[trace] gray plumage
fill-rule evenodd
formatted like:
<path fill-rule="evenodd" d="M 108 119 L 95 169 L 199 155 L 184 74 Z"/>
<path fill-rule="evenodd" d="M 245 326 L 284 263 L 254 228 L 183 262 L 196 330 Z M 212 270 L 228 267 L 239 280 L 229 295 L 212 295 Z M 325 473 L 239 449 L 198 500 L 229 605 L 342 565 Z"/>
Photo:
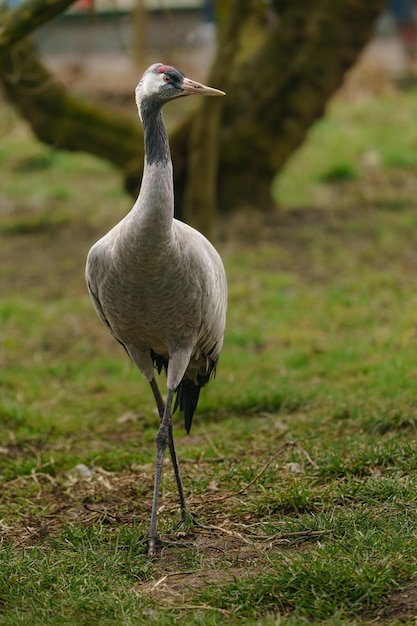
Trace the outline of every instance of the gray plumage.
<path fill-rule="evenodd" d="M 86 272 L 87 285 L 96 311 L 114 337 L 118 340 L 150 384 L 157 404 L 161 420 L 157 438 L 157 463 L 154 498 L 149 539 L 149 556 L 155 553 L 157 504 L 164 451 L 169 445 L 180 497 L 183 521 L 188 519 L 172 434 L 171 409 L 174 393 L 178 392 L 175 406 L 184 412 L 185 429 L 189 431 L 201 388 L 214 372 L 222 348 L 227 304 L 227 286 L 223 264 L 216 250 L 204 236 L 194 229 L 174 218 L 173 174 L 168 139 L 161 112 L 163 104 L 172 99 L 198 93 L 204 95 L 224 95 L 223 93 L 190 80 L 174 68 L 155 63 L 144 74 L 136 89 L 136 101 L 144 128 L 145 148 L 145 162 L 142 183 L 138 198 L 129 214 L 95 244 L 88 253 Z M 167 401 L 163 402 L 155 380 L 155 368 L 167 370 Z"/>

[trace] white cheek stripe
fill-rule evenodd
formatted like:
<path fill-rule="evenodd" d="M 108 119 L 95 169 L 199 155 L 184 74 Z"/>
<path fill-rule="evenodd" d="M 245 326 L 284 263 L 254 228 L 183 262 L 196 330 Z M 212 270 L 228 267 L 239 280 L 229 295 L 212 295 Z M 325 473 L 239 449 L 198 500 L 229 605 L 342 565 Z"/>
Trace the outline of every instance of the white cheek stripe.
<path fill-rule="evenodd" d="M 157 91 L 163 84 L 163 79 L 162 75 L 157 75 L 151 74 L 153 75 L 147 75 L 144 80 L 142 86 L 142 92 L 146 97 Z"/>

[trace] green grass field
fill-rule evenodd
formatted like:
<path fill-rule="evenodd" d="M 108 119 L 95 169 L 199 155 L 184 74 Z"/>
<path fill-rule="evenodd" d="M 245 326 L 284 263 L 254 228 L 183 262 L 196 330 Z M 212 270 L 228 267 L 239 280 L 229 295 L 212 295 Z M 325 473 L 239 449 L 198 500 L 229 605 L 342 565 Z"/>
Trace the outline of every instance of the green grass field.
<path fill-rule="evenodd" d="M 262 219 L 254 212 L 221 221 L 219 249 L 226 265 L 230 292 L 227 335 L 216 379 L 204 389 L 191 434 L 187 437 L 176 414 L 175 434 L 189 506 L 202 526 L 189 529 L 178 545 L 163 548 L 159 559 L 147 560 L 145 543 L 153 490 L 154 440 L 158 419 L 149 387 L 96 317 L 85 288 L 83 273 L 86 254 L 92 243 L 127 212 L 132 202 L 122 191 L 118 173 L 90 157 L 56 152 L 36 143 L 8 106 L 0 103 L 0 273 L 1 289 L 0 312 L 0 496 L 0 621 L 1 625 L 185 625 L 414 624 L 417 613 L 416 564 L 417 544 L 417 404 L 417 91 L 398 91 L 360 103 L 335 101 L 274 186 L 280 206 L 276 215 Z M 179 519 L 174 477 L 167 463 L 159 517 L 161 534 L 174 540 Z"/>

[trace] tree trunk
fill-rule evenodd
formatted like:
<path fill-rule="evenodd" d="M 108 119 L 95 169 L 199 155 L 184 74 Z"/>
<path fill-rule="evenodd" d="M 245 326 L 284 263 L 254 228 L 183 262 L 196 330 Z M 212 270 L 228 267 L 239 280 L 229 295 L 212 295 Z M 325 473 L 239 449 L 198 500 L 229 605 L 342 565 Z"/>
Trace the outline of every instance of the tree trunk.
<path fill-rule="evenodd" d="M 280 10 L 279 19 L 258 51 L 234 70 L 232 83 L 229 87 L 223 113 L 219 169 L 219 206 L 224 210 L 248 204 L 262 210 L 271 207 L 270 189 L 273 178 L 296 148 L 302 143 L 310 127 L 323 113 L 330 96 L 340 87 L 346 70 L 353 65 L 362 49 L 372 35 L 375 19 L 384 6 L 383 0 L 306 0 L 302 3 L 275 1 Z"/>
<path fill-rule="evenodd" d="M 223 98 L 204 98 L 197 113 L 192 121 L 188 146 L 187 173 L 186 171 L 187 182 L 184 198 L 184 209 L 183 214 L 186 222 L 191 223 L 211 240 L 215 239 L 215 232 L 217 208 L 217 172 L 219 157 L 219 136 L 221 125 L 221 118 L 223 107 Z M 211 68 L 207 81 L 209 85 L 220 88 L 227 91 L 230 73 L 230 69 L 233 65 L 239 44 L 241 30 L 250 12 L 251 2 L 242 3 L 241 0 L 231 0 L 228 4 L 228 10 L 224 24 L 219 36 L 216 57 Z"/>

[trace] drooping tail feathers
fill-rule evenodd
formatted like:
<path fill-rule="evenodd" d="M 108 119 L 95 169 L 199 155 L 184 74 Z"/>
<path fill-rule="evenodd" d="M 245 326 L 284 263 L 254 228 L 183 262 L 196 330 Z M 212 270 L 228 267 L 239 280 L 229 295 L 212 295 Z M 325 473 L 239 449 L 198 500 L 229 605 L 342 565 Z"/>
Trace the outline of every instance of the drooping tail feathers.
<path fill-rule="evenodd" d="M 179 407 L 180 411 L 182 411 L 184 415 L 184 427 L 188 435 L 191 428 L 193 416 L 197 406 L 201 387 L 197 386 L 193 383 L 188 381 L 182 381 L 178 388 L 174 408 L 174 412 Z"/>
<path fill-rule="evenodd" d="M 176 390 L 176 397 L 173 410 L 174 413 L 178 407 L 184 415 L 184 426 L 187 433 L 189 433 L 191 428 L 194 413 L 197 407 L 201 388 L 206 384 L 215 372 L 217 361 L 211 361 L 209 372 L 197 376 L 197 384 L 184 378 Z M 151 354 L 153 362 L 159 374 L 164 369 L 167 373 L 168 363 L 167 359 L 157 354 L 151 349 Z"/>

